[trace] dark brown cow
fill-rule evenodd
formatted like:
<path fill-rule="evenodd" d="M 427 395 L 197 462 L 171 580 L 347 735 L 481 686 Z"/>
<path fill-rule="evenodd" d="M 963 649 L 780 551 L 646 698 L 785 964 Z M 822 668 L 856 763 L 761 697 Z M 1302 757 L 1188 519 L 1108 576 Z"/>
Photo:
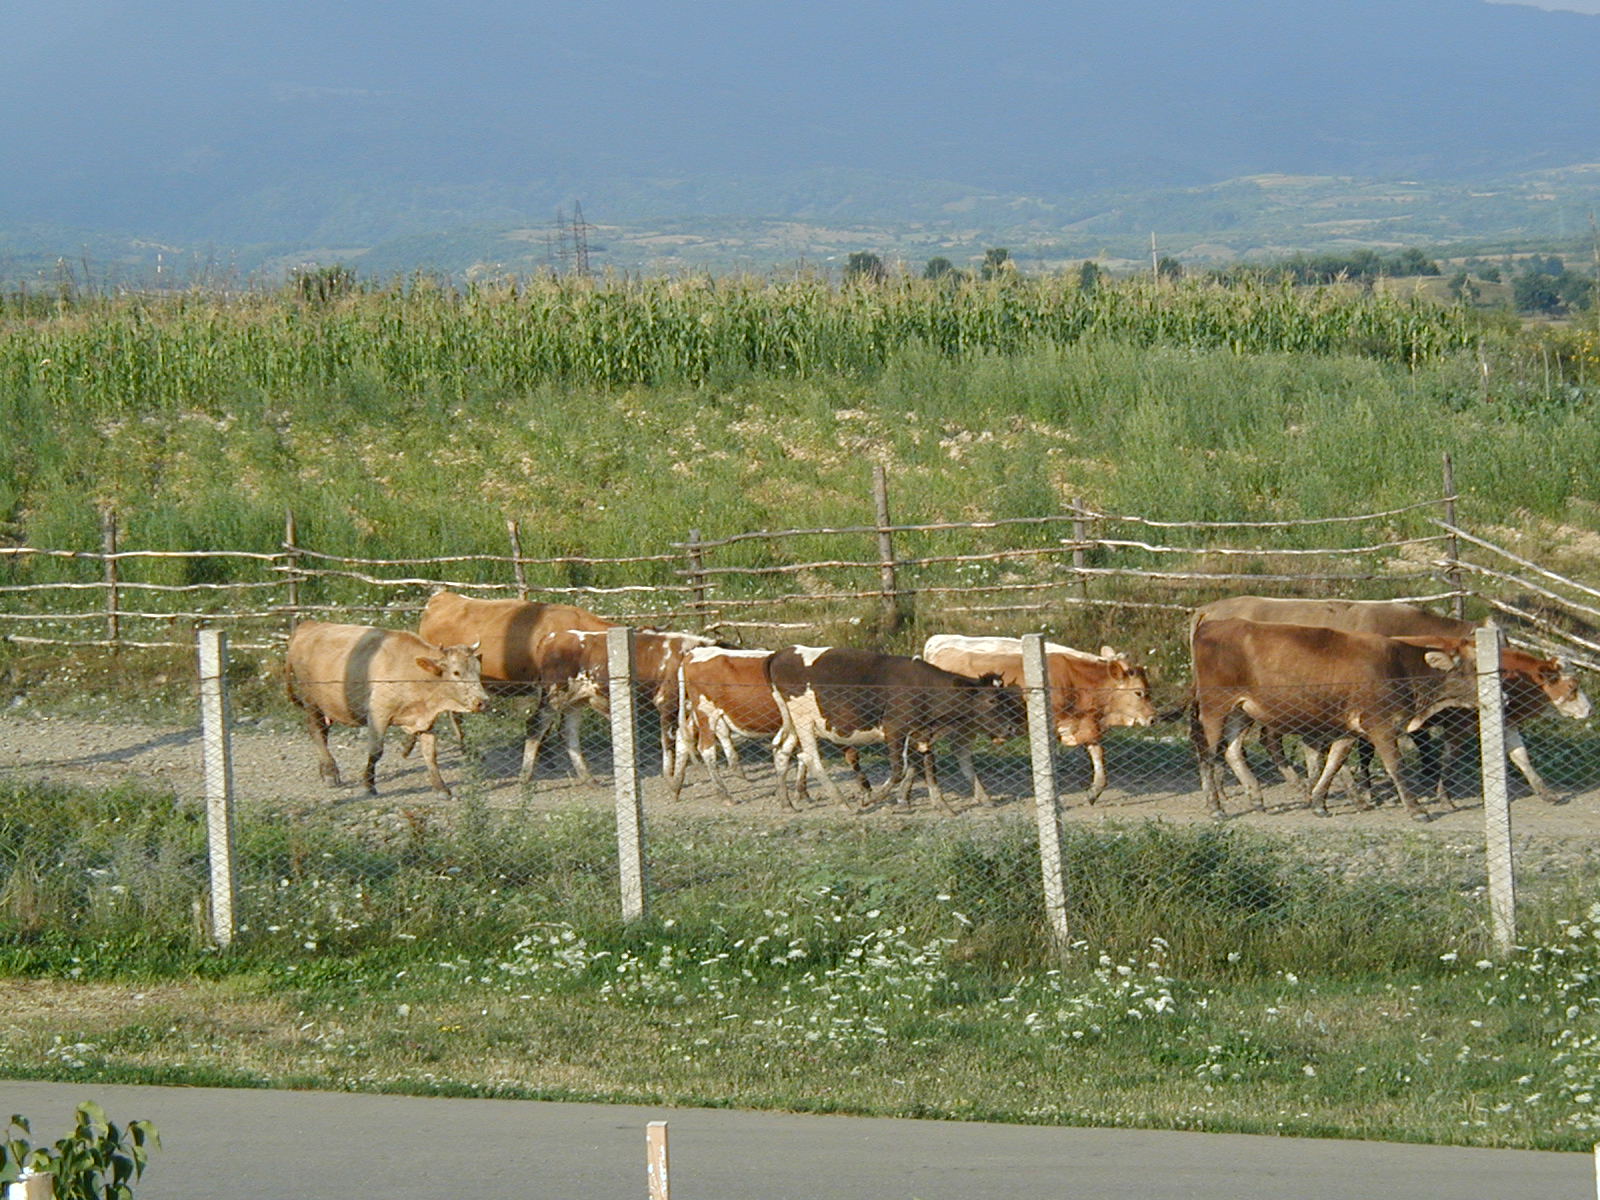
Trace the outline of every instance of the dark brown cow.
<path fill-rule="evenodd" d="M 954 811 L 939 789 L 933 772 L 932 744 L 944 735 L 964 742 L 979 733 L 1001 741 L 1019 735 L 1027 724 L 1019 690 L 1004 686 L 997 676 L 975 681 L 918 659 L 855 649 L 800 647 L 779 650 L 767 662 L 768 678 L 799 752 L 839 805 L 851 807 L 820 760 L 818 738 L 849 746 L 886 744 L 892 769 L 883 794 L 898 790 L 897 803 L 908 804 L 912 779 L 906 760 L 913 749 L 922 753 L 929 795 L 949 811 Z M 789 806 L 786 766 L 790 751 L 787 744 L 779 746 L 777 762 L 782 802 Z"/>
<path fill-rule="evenodd" d="M 451 795 L 439 771 L 433 727 L 440 714 L 482 712 L 489 699 L 480 682 L 481 665 L 475 645 L 436 646 L 409 632 L 304 620 L 294 630 L 286 652 L 285 675 L 290 699 L 304 710 L 324 779 L 332 786 L 340 785 L 339 771 L 326 743 L 329 724 L 366 727 L 369 750 L 363 778 L 368 793 L 376 795 L 375 766 L 381 754 L 385 732 L 392 724 L 421 742 L 433 790 Z"/>
<path fill-rule="evenodd" d="M 1327 749 L 1327 760 L 1311 792 L 1312 807 L 1326 816 L 1325 793 L 1357 737 L 1370 739 L 1409 812 L 1417 819 L 1428 819 L 1401 779 L 1396 736 L 1416 729 L 1442 708 L 1475 704 L 1476 686 L 1471 640 L 1460 638 L 1401 638 L 1282 623 L 1262 623 L 1230 618 L 1196 622 L 1191 639 L 1195 695 L 1194 739 L 1207 801 L 1214 816 L 1223 816 L 1222 793 L 1216 765 L 1216 750 L 1226 742 L 1225 756 L 1255 809 L 1262 808 L 1261 787 L 1242 754 L 1242 740 L 1253 724 L 1298 733 L 1310 743 Z"/>
<path fill-rule="evenodd" d="M 530 780 L 535 770 L 537 750 L 549 723 L 542 710 L 536 647 L 550 633 L 566 630 L 603 631 L 611 627 L 611 623 L 577 606 L 506 599 L 484 600 L 441 590 L 430 597 L 420 621 L 419 636 L 438 644 L 478 643 L 482 649 L 483 679 L 494 694 L 532 696 L 535 702 L 527 721 L 526 737 L 520 779 Z M 577 741 L 575 725 L 568 753 Z M 585 763 L 580 774 L 587 778 L 588 769 Z"/>
<path fill-rule="evenodd" d="M 1099 656 L 1051 642 L 1045 646 L 1052 716 L 1059 741 L 1064 746 L 1082 745 L 1090 758 L 1093 774 L 1087 801 L 1093 805 L 1107 785 L 1102 737 L 1105 728 L 1116 726 L 1148 726 L 1155 718 L 1146 671 L 1106 645 Z M 996 673 L 1007 686 L 1023 686 L 1022 642 L 1019 638 L 934 635 L 926 640 L 921 657 L 933 664 L 973 679 Z"/>
<path fill-rule="evenodd" d="M 1391 636 L 1438 636 L 1473 639 L 1480 625 L 1401 602 L 1234 596 L 1203 605 L 1194 612 L 1190 628 L 1208 619 L 1232 618 L 1316 626 Z M 1504 647 L 1500 661 L 1506 725 L 1504 749 L 1537 795 L 1552 804 L 1557 799 L 1534 767 L 1517 725 L 1554 709 L 1562 715 L 1579 721 L 1591 715 L 1590 701 L 1558 658 L 1541 658 L 1517 648 Z M 1440 712 L 1427 726 L 1438 727 L 1444 738 L 1444 761 L 1449 761 L 1476 728 L 1475 704 L 1472 709 L 1452 708 Z M 1275 762 L 1292 777 L 1283 760 L 1274 731 L 1264 730 L 1264 741 Z M 1358 788 L 1364 785 L 1370 749 L 1362 744 L 1357 759 Z M 1437 795 L 1447 797 L 1446 771 L 1439 763 Z"/>

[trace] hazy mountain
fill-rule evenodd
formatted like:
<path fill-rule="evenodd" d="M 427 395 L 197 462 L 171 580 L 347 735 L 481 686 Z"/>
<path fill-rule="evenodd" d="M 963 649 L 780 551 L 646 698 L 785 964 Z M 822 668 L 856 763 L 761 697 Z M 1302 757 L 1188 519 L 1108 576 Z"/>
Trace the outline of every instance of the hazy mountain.
<path fill-rule="evenodd" d="M 1257 173 L 1464 180 L 1600 160 L 1600 17 L 1474 0 L 1333 0 L 1313 6 L 1256 0 L 987 1 L 813 0 L 805 4 L 591 0 L 579 5 L 503 0 L 351 0 L 335 5 L 294 0 L 61 0 L 0 16 L 0 104 L 10 116 L 0 134 L 0 229 L 32 224 L 127 230 L 173 239 L 356 246 L 473 223 L 546 221 L 553 206 L 581 197 L 589 215 L 628 220 L 715 216 L 812 219 L 874 207 L 880 220 L 960 219 L 985 197 L 1057 207 L 1064 198 L 1200 186 Z"/>

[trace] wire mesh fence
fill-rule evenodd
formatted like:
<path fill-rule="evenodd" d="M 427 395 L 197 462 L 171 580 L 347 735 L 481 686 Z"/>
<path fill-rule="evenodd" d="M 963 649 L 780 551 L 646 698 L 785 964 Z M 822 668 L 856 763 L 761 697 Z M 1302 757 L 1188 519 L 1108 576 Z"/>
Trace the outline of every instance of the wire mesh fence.
<path fill-rule="evenodd" d="M 635 644 L 631 677 L 602 655 L 564 679 L 485 681 L 483 705 L 439 703 L 457 684 L 418 668 L 422 678 L 345 671 L 300 680 L 323 704 L 228 719 L 225 663 L 212 654 L 199 670 L 191 708 L 161 717 L 40 713 L 19 705 L 1 716 L 0 915 L 33 930 L 123 925 L 316 946 L 359 932 L 422 939 L 471 925 L 513 934 L 554 921 L 673 915 L 728 906 L 780 907 L 800 889 L 915 895 L 928 912 L 958 913 L 976 937 L 1084 937 L 1109 918 L 1149 912 L 1150 933 L 1170 937 L 1175 907 L 1190 914 L 1185 928 L 1257 939 L 1286 922 L 1362 954 L 1361 933 L 1381 924 L 1446 949 L 1463 940 L 1493 941 L 1510 905 L 1584 894 L 1600 877 L 1600 738 L 1576 697 L 1590 681 L 1563 670 L 1553 678 L 1483 667 L 1464 646 L 1460 663 L 1363 683 L 1326 679 L 1243 689 L 1237 682 L 1154 686 L 1127 661 L 1039 642 L 1035 680 L 1027 679 L 1024 643 L 982 638 L 964 675 L 901 656 L 791 648 L 776 653 L 690 645 L 665 669 Z M 396 704 L 434 712 L 438 781 L 398 717 L 380 741 L 370 731 L 375 697 L 404 686 Z M 1509 718 L 1486 754 L 1480 750 L 1478 694 L 1485 681 Z M 1491 760 L 1499 763 L 1511 817 L 1495 816 Z M 635 716 L 632 738 L 617 739 L 621 711 Z M 1428 820 L 1408 820 L 1406 796 Z M 337 772 L 324 769 L 322 736 Z M 1041 753 L 1053 780 L 1041 788 Z"/>

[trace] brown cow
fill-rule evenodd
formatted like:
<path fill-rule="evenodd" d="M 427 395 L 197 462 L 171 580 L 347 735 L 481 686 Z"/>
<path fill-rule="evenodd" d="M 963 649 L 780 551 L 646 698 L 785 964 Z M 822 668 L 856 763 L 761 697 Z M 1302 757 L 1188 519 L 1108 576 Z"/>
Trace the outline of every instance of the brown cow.
<path fill-rule="evenodd" d="M 1230 618 L 1308 625 L 1391 636 L 1435 636 L 1473 638 L 1479 624 L 1441 615 L 1404 602 L 1233 596 L 1199 607 L 1192 616 L 1191 627 L 1207 619 Z M 1581 720 L 1591 715 L 1590 701 L 1559 659 L 1538 657 L 1518 648 L 1504 647 L 1500 661 L 1506 726 L 1504 740 L 1507 757 L 1514 763 L 1537 795 L 1553 804 L 1557 799 L 1534 767 L 1517 725 L 1542 714 L 1550 708 L 1569 718 Z M 1476 728 L 1475 704 L 1472 711 L 1456 707 L 1442 711 L 1428 726 L 1439 725 L 1444 741 L 1443 762 L 1438 763 L 1438 796 L 1446 798 L 1447 780 L 1444 766 Z M 1289 777 L 1273 732 L 1263 731 L 1268 751 Z M 1363 744 L 1358 754 L 1357 787 L 1363 787 L 1370 749 Z"/>
<path fill-rule="evenodd" d="M 476 645 L 438 647 L 409 632 L 305 620 L 293 629 L 284 664 L 289 698 L 304 710 L 324 780 L 334 787 L 340 784 L 338 769 L 326 742 L 330 723 L 367 728 L 368 754 L 363 777 L 367 793 L 375 795 L 375 766 L 382 753 L 385 732 L 392 724 L 421 741 L 433 790 L 451 795 L 438 769 L 434 724 L 441 713 L 483 712 L 489 699 L 480 682 L 481 666 Z"/>
<path fill-rule="evenodd" d="M 927 788 L 935 801 L 953 813 L 933 777 L 932 744 L 943 735 L 962 741 L 981 733 L 1001 742 L 1022 733 L 1027 723 L 1019 690 L 1004 686 L 996 675 L 975 681 L 918 659 L 847 648 L 799 647 L 778 650 L 767 662 L 767 675 L 796 747 L 839 805 L 851 808 L 820 760 L 818 737 L 848 746 L 883 744 L 888 748 L 892 771 L 883 794 L 898 790 L 897 803 L 908 804 L 912 778 L 906 762 L 913 748 L 922 753 Z M 783 804 L 789 805 L 786 767 L 792 751 L 780 744 L 776 762 Z M 975 793 L 981 794 L 976 776 L 972 777 Z"/>
<path fill-rule="evenodd" d="M 483 678 L 494 694 L 533 695 L 535 703 L 528 717 L 520 778 L 525 782 L 533 777 L 538 746 L 549 723 L 542 710 L 536 647 L 550 633 L 565 630 L 605 631 L 612 624 L 592 612 L 575 606 L 508 599 L 485 600 L 440 590 L 429 598 L 419 625 L 419 636 L 438 644 L 478 643 L 482 647 Z M 575 718 L 569 741 L 569 755 L 576 749 Z M 579 775 L 589 777 L 585 762 Z"/>
<path fill-rule="evenodd" d="M 1226 758 L 1255 808 L 1262 808 L 1261 786 L 1244 759 L 1241 742 L 1253 724 L 1301 734 L 1310 744 L 1327 747 L 1327 761 L 1309 796 L 1314 809 L 1326 816 L 1326 792 L 1358 735 L 1371 740 L 1408 811 L 1418 820 L 1428 819 L 1401 778 L 1396 735 L 1415 730 L 1442 708 L 1475 704 L 1476 684 L 1471 640 L 1459 638 L 1396 638 L 1317 627 L 1226 618 L 1196 622 L 1191 637 L 1196 711 L 1191 727 L 1207 801 L 1214 816 L 1224 815 L 1216 759 L 1217 748 L 1226 742 Z"/>
<path fill-rule="evenodd" d="M 1065 746 L 1082 745 L 1090 759 L 1093 772 L 1087 802 L 1093 805 L 1107 785 L 1102 737 L 1104 728 L 1119 726 L 1148 726 L 1155 718 L 1146 671 L 1106 645 L 1098 656 L 1055 643 L 1046 643 L 1046 665 L 1049 678 L 1051 711 L 1059 742 Z M 1005 685 L 1019 687 L 1023 684 L 1022 644 L 1019 638 L 934 635 L 926 640 L 921 656 L 930 663 L 973 679 L 997 673 Z"/>
<path fill-rule="evenodd" d="M 527 752 L 535 761 L 543 738 L 558 719 L 564 724 L 569 757 L 581 780 L 593 778 L 578 746 L 577 727 L 584 704 L 605 716 L 609 713 L 609 661 L 606 635 L 596 631 L 564 630 L 546 634 L 534 648 L 535 669 L 542 688 L 543 717 Z M 679 711 L 678 663 L 689 650 L 716 645 L 711 638 L 685 633 L 639 629 L 634 636 L 634 677 L 636 690 L 655 707 L 660 717 L 663 772 L 669 778 L 674 775 L 674 750 Z"/>
<path fill-rule="evenodd" d="M 691 755 L 705 764 L 715 785 L 730 805 L 736 801 L 717 767 L 719 746 L 730 767 L 740 769 L 735 740 L 767 739 L 776 755 L 780 745 L 779 734 L 785 734 L 783 714 L 767 680 L 766 663 L 773 651 L 699 646 L 684 654 L 679 664 L 677 696 L 679 707 L 674 769 L 668 783 L 674 796 L 679 795 Z M 871 789 L 860 769 L 858 749 L 847 746 L 845 756 L 863 792 Z M 798 764 L 797 796 L 802 801 L 807 799 L 806 765 L 803 759 Z M 795 749 L 792 732 L 785 735 L 790 755 Z"/>

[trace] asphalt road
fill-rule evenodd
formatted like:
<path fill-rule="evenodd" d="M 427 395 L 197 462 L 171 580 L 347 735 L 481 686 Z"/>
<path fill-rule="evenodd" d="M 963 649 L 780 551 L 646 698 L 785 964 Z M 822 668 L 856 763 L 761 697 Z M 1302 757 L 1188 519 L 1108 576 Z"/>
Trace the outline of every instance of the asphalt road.
<path fill-rule="evenodd" d="M 1596 1195 L 1594 1159 L 1589 1155 L 1230 1135 L 1059 1128 L 495 1100 L 455 1100 L 330 1093 L 0 1082 L 0 1118 L 17 1111 L 30 1117 L 37 1141 L 52 1140 L 70 1130 L 73 1106 L 84 1098 L 99 1101 L 113 1121 L 152 1119 L 164 1140 L 137 1192 L 141 1200 L 246 1200 L 268 1196 L 292 1200 L 433 1200 L 441 1196 L 476 1200 L 646 1200 L 645 1129 L 650 1120 L 669 1122 L 671 1189 L 676 1200 L 1259 1200 L 1589 1200 Z"/>

